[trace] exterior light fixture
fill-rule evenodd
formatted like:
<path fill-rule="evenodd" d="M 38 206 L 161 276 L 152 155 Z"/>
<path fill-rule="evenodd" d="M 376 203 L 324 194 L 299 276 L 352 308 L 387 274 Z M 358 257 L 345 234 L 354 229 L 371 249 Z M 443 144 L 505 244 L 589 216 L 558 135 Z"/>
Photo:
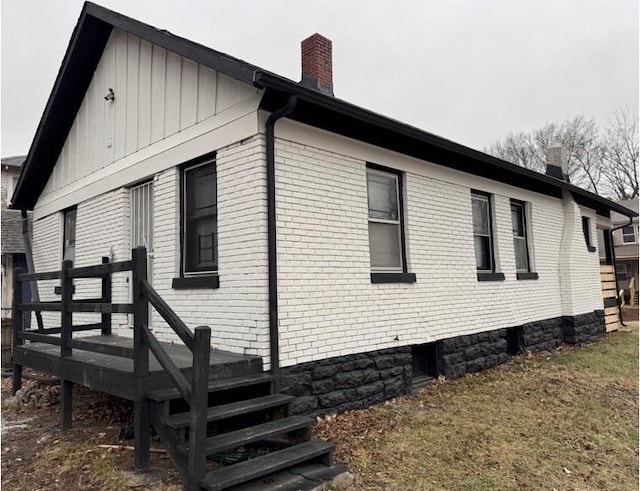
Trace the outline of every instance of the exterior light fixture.
<path fill-rule="evenodd" d="M 115 98 L 115 96 L 114 92 L 112 88 L 109 88 L 108 91 L 107 95 L 104 98 L 106 101 L 113 102 Z"/>

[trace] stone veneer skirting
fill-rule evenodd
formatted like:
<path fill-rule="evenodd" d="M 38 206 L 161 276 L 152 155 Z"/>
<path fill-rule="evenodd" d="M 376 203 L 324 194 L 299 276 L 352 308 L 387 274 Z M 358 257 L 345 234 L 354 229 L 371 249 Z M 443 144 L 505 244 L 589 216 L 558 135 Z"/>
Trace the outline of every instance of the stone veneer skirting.
<path fill-rule="evenodd" d="M 281 392 L 298 397 L 292 402 L 291 409 L 292 414 L 318 414 L 364 408 L 391 398 L 407 394 L 411 391 L 412 367 L 411 347 L 405 347 L 387 349 L 306 363 L 282 369 L 282 379 Z"/>
<path fill-rule="evenodd" d="M 605 333 L 604 310 L 598 310 L 593 312 L 576 316 L 567 316 L 563 317 L 563 327 L 564 341 L 570 344 L 581 344 L 595 341 L 601 335 Z"/>
<path fill-rule="evenodd" d="M 291 413 L 317 415 L 367 407 L 385 400 L 410 393 L 413 373 L 412 346 L 406 346 L 332 358 L 283 368 L 281 391 L 297 397 L 291 405 Z M 533 322 L 507 329 L 503 329 L 446 339 L 436 342 L 437 364 L 438 373 L 449 378 L 454 378 L 493 367 L 507 361 L 512 354 L 519 352 L 552 350 L 564 342 L 571 344 L 580 344 L 593 341 L 605 332 L 604 311 L 590 313 L 573 316 L 565 316 Z"/>
<path fill-rule="evenodd" d="M 437 347 L 438 359 L 437 364 L 439 372 L 446 377 L 455 378 L 465 374 L 477 372 L 503 363 L 509 359 L 507 336 L 507 328 L 498 330 L 463 336 L 442 340 Z"/>
<path fill-rule="evenodd" d="M 549 351 L 554 349 L 561 345 L 564 339 L 563 330 L 563 317 L 559 317 L 528 323 L 520 326 L 518 330 L 518 351 Z"/>

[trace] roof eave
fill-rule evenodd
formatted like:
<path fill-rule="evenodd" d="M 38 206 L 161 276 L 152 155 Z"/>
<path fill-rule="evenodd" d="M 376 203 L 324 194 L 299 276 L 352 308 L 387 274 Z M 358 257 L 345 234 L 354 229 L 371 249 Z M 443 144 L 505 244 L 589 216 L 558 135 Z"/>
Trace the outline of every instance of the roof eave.
<path fill-rule="evenodd" d="M 254 76 L 254 84 L 258 87 L 295 95 L 301 100 L 320 106 L 344 116 L 355 119 L 412 139 L 423 144 L 430 146 L 464 157 L 484 166 L 490 166 L 504 174 L 510 174 L 515 177 L 536 182 L 542 187 L 552 187 L 560 192 L 563 190 L 571 192 L 578 202 L 594 209 L 598 212 L 608 217 L 610 209 L 629 217 L 639 216 L 635 212 L 614 202 L 562 180 L 533 171 L 427 132 L 406 124 L 303 86 L 295 82 L 268 72 L 261 72 L 257 71 Z M 478 170 L 487 170 L 482 167 Z"/>

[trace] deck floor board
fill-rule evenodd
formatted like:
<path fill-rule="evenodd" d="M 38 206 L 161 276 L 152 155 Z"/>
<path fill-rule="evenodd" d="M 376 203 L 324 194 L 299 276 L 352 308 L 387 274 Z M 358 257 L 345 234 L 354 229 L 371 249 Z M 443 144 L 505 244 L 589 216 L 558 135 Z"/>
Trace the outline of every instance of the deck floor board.
<path fill-rule="evenodd" d="M 141 386 L 135 381 L 133 360 L 74 348 L 71 357 L 61 358 L 59 346 L 38 342 L 33 342 L 15 347 L 16 361 L 23 366 L 35 368 L 89 387 L 133 399 L 133 394 L 141 391 L 172 386 L 165 372 L 151 352 L 149 358 L 149 376 L 144 379 Z M 210 378 L 224 378 L 262 372 L 261 357 L 239 354 L 212 348 L 210 359 Z M 188 374 L 192 368 L 192 353 L 185 345 L 162 342 L 163 347 L 180 370 Z M 77 337 L 77 339 L 107 345 L 133 348 L 133 339 L 125 336 L 112 335 L 108 336 L 93 335 Z"/>

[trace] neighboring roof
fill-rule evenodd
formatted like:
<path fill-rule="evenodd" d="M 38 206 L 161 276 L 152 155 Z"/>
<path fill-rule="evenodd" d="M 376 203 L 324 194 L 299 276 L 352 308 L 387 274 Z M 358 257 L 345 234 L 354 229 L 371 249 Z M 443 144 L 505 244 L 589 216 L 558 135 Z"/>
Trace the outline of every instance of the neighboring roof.
<path fill-rule="evenodd" d="M 294 111 L 286 117 L 385 148 L 469 173 L 560 198 L 563 190 L 572 193 L 577 202 L 593 209 L 607 217 L 612 209 L 628 216 L 638 215 L 626 208 L 564 181 L 535 172 L 467 147 L 314 90 L 245 62 L 88 2 L 84 5 L 38 128 L 17 186 L 12 208 L 32 209 L 49 178 L 101 56 L 112 29 L 119 28 L 242 82 L 264 89 L 261 108 L 271 112 L 282 107 L 290 96 L 295 96 L 297 101 Z"/>
<path fill-rule="evenodd" d="M 636 199 L 618 201 L 618 204 L 636 213 L 636 217 L 639 211 L 639 198 L 634 198 Z M 614 211 L 611 214 L 611 222 L 615 225 L 629 222 L 629 217 Z"/>
<path fill-rule="evenodd" d="M 1 160 L 1 164 L 3 167 L 5 166 L 17 168 L 20 168 L 24 162 L 26 158 L 26 154 L 21 156 L 3 157 Z"/>
<path fill-rule="evenodd" d="M 17 210 L 1 210 L 1 250 L 2 254 L 8 254 L 25 253 L 22 229 L 22 221 L 21 212 Z"/>

